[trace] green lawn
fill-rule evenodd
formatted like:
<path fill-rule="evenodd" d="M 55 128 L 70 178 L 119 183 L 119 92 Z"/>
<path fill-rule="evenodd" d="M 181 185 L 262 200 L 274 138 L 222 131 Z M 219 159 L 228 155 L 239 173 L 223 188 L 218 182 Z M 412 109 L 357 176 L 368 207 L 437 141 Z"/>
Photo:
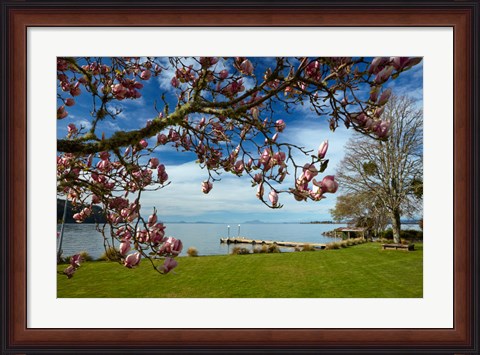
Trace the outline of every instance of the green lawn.
<path fill-rule="evenodd" d="M 367 243 L 343 249 L 273 254 L 264 254 L 188 257 L 177 258 L 179 265 L 172 273 L 161 275 L 154 271 L 148 261 L 143 261 L 137 269 L 128 269 L 117 263 L 111 262 L 84 262 L 71 280 L 62 275 L 58 275 L 57 284 L 57 294 L 58 298 L 73 297 L 104 297 L 203 298 L 207 297 L 228 298 L 254 298 L 258 297 L 271 298 L 337 298 L 342 297 L 351 298 L 390 297 L 394 298 L 423 297 L 423 244 L 415 244 L 415 251 L 408 252 L 391 250 L 383 251 L 379 243 Z M 65 266 L 59 265 L 58 269 L 62 271 Z"/>

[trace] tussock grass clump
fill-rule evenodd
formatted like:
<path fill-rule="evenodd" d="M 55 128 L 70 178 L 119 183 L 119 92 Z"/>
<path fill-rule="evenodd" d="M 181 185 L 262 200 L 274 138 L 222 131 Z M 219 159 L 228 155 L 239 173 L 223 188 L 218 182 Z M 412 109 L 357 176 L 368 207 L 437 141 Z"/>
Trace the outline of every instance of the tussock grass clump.
<path fill-rule="evenodd" d="M 88 261 L 93 261 L 93 257 L 86 251 L 82 251 L 79 253 L 81 257 L 81 259 L 83 262 Z"/>
<path fill-rule="evenodd" d="M 122 257 L 120 253 L 116 248 L 112 247 L 108 247 L 98 260 L 103 261 L 113 261 L 117 262 L 121 260 Z"/>
<path fill-rule="evenodd" d="M 198 250 L 194 247 L 189 247 L 187 251 L 187 255 L 191 257 L 198 257 Z"/>
<path fill-rule="evenodd" d="M 256 253 L 280 253 L 281 251 L 279 247 L 275 244 L 271 244 L 267 245 L 268 244 L 264 244 L 260 247 L 255 248 L 253 252 Z"/>
<path fill-rule="evenodd" d="M 274 244 L 270 244 L 268 247 L 268 253 L 279 253 L 281 252 L 279 247 L 277 246 L 279 245 Z"/>
<path fill-rule="evenodd" d="M 304 244 L 302 250 L 303 251 L 315 251 L 315 249 L 312 245 L 308 244 Z"/>
<path fill-rule="evenodd" d="M 362 244 L 367 242 L 367 240 L 362 238 L 356 238 L 352 239 L 347 239 L 340 242 L 333 242 L 326 245 L 325 249 L 328 250 L 343 248 L 345 248 L 356 245 Z"/>
<path fill-rule="evenodd" d="M 231 253 L 231 255 L 239 255 L 250 254 L 250 250 L 244 247 L 235 246 L 232 250 Z"/>
<path fill-rule="evenodd" d="M 332 243 L 327 244 L 325 248 L 326 250 L 339 249 L 340 247 L 340 243 L 336 242 L 332 242 Z"/>

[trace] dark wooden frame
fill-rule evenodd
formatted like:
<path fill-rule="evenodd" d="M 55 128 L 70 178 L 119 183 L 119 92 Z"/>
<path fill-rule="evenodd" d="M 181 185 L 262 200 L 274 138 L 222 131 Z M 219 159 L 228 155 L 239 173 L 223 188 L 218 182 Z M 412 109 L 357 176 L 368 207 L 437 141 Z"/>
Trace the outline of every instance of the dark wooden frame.
<path fill-rule="evenodd" d="M 473 1 L 354 1 L 277 1 L 275 5 L 260 1 L 243 2 L 215 1 L 182 1 L 178 2 L 156 1 L 129 2 L 123 1 L 13 1 L 2 1 L 1 10 L 1 149 L 1 283 L 2 353 L 161 353 L 191 349 L 208 352 L 241 349 L 294 352 L 337 353 L 357 352 L 370 353 L 403 352 L 408 349 L 417 353 L 479 353 L 478 251 L 479 223 L 479 117 L 479 1 Z M 454 283 L 454 329 L 142 329 L 30 329 L 26 327 L 26 219 L 27 215 L 26 166 L 27 153 L 26 128 L 26 31 L 29 26 L 145 26 L 428 26 L 446 26 L 454 28 Z"/>

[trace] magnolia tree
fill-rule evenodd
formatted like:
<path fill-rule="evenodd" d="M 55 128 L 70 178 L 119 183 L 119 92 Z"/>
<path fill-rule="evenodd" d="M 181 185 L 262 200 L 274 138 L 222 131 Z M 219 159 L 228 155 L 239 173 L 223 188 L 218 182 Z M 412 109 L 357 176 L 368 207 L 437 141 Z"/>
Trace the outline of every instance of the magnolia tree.
<path fill-rule="evenodd" d="M 154 153 L 159 146 L 171 145 L 181 152 L 196 154 L 198 164 L 208 172 L 208 179 L 199 182 L 199 187 L 207 195 L 223 172 L 250 176 L 258 199 L 271 208 L 282 208 L 278 195 L 289 194 L 298 201 L 320 201 L 326 193 L 335 193 L 339 186 L 332 175 L 318 177 L 327 167 L 328 141 L 323 141 L 316 152 L 282 140 L 281 135 L 286 130 L 289 113 L 299 105 L 309 106 L 312 111 L 328 120 L 330 129 L 334 130 L 341 124 L 376 139 L 385 139 L 389 133 L 390 121 L 382 119 L 382 113 L 392 91 L 383 85 L 420 62 L 420 58 L 393 57 L 359 58 L 336 57 L 322 58 L 221 58 L 212 57 L 134 58 L 87 58 L 57 58 L 58 97 L 57 120 L 69 120 L 69 107 L 75 105 L 81 95 L 89 96 L 89 125 L 84 127 L 69 123 L 67 136 L 57 140 L 57 169 L 58 193 L 65 196 L 79 210 L 73 217 L 79 224 L 92 213 L 92 205 L 98 205 L 103 209 L 107 223 L 97 227 L 103 234 L 106 248 L 115 247 L 122 263 L 129 268 L 136 267 L 142 258 L 149 259 L 156 271 L 166 274 L 178 264 L 174 259 L 182 249 L 182 241 L 167 236 L 165 226 L 160 222 L 161 208 L 147 211 L 148 218 L 142 217 L 142 192 L 163 189 L 170 183 L 167 168 Z M 158 92 L 158 100 L 149 103 L 157 113 L 142 126 L 132 130 L 118 130 L 107 136 L 97 128 L 103 120 L 115 120 L 122 113 L 122 102 L 141 99 L 145 83 L 159 79 L 168 80 L 171 89 Z M 80 264 L 76 257 L 65 272 L 70 277 Z M 290 187 L 282 184 L 287 175 L 295 176 Z"/>

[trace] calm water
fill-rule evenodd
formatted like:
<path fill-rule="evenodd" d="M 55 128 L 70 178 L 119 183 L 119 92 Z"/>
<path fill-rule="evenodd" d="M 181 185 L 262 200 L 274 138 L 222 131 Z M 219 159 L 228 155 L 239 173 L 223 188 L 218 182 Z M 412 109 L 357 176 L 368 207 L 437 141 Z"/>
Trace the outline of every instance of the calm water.
<path fill-rule="evenodd" d="M 246 237 L 254 239 L 316 243 L 329 243 L 334 239 L 323 236 L 322 232 L 329 231 L 346 225 L 342 224 L 243 224 L 240 230 L 240 235 Z M 195 247 L 200 255 L 217 255 L 228 254 L 234 245 L 221 244 L 219 238 L 227 236 L 228 232 L 227 225 L 219 224 L 184 224 L 166 223 L 166 236 L 173 236 L 182 240 L 184 247 L 181 255 L 185 255 L 188 247 Z M 103 239 L 102 235 L 96 231 L 94 224 L 65 224 L 63 246 L 63 255 L 71 255 L 84 250 L 94 258 L 100 257 L 104 253 Z M 238 233 L 238 225 L 234 225 L 230 230 L 230 237 L 236 237 Z M 293 248 L 283 248 L 282 251 L 293 251 Z M 252 248 L 250 244 L 241 244 L 245 247 Z"/>

